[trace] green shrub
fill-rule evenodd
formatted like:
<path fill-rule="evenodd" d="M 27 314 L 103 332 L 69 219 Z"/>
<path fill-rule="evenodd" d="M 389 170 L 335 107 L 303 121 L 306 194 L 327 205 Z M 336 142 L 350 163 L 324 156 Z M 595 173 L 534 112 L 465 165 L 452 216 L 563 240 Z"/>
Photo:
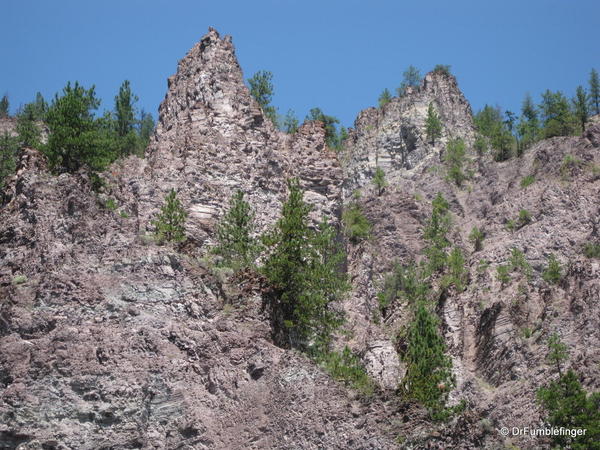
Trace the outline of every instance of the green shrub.
<path fill-rule="evenodd" d="M 542 277 L 546 282 L 556 284 L 560 282 L 562 278 L 562 270 L 561 266 L 559 262 L 553 254 L 551 254 L 548 259 L 548 264 L 547 268 L 543 271 Z"/>
<path fill-rule="evenodd" d="M 511 219 L 510 219 L 506 221 L 505 226 L 508 231 L 514 231 L 517 227 L 515 220 Z"/>
<path fill-rule="evenodd" d="M 448 265 L 448 274 L 444 276 L 442 283 L 443 287 L 447 287 L 454 285 L 458 293 L 465 290 L 466 277 L 465 262 L 462 252 L 457 246 L 449 253 L 447 261 Z"/>
<path fill-rule="evenodd" d="M 482 136 L 481 135 L 477 135 L 474 145 L 477 155 L 481 156 L 485 153 L 486 153 L 488 149 L 488 145 L 486 139 Z"/>
<path fill-rule="evenodd" d="M 423 274 L 419 267 L 413 262 L 406 265 L 396 263 L 392 272 L 384 278 L 384 283 L 382 291 L 377 294 L 380 311 L 384 314 L 397 300 L 401 298 L 405 299 L 408 303 L 413 304 L 416 300 L 425 296 L 429 289 L 423 280 Z"/>
<path fill-rule="evenodd" d="M 351 352 L 347 345 L 341 352 L 335 351 L 327 352 L 317 358 L 317 362 L 335 379 L 342 382 L 366 396 L 372 396 L 376 387 L 374 382 L 368 375 L 359 358 Z"/>
<path fill-rule="evenodd" d="M 510 280 L 511 279 L 510 275 L 511 267 L 508 265 L 498 265 L 496 271 L 497 269 L 497 279 L 501 282 L 502 286 L 506 285 Z"/>
<path fill-rule="evenodd" d="M 447 167 L 447 176 L 449 180 L 453 181 L 456 185 L 460 187 L 467 177 L 464 172 L 463 168 L 467 160 L 466 156 L 466 148 L 464 142 L 460 137 L 449 141 L 447 145 L 445 154 L 444 155 L 444 161 Z"/>
<path fill-rule="evenodd" d="M 111 197 L 108 197 L 104 202 L 103 206 L 107 209 L 111 211 L 115 211 L 116 210 L 118 206 L 116 200 Z"/>
<path fill-rule="evenodd" d="M 518 270 L 529 279 L 532 275 L 533 271 L 531 265 L 527 261 L 524 255 L 521 251 L 514 247 L 511 252 L 510 263 L 512 270 Z"/>
<path fill-rule="evenodd" d="M 15 275 L 12 279 L 12 284 L 17 285 L 19 285 L 24 283 L 27 281 L 27 277 L 24 275 Z"/>
<path fill-rule="evenodd" d="M 187 215 L 174 189 L 171 190 L 165 199 L 165 204 L 162 206 L 161 211 L 157 217 L 152 223 L 156 228 L 155 234 L 159 242 L 164 240 L 175 242 L 181 241 L 185 239 L 185 230 L 184 226 Z"/>
<path fill-rule="evenodd" d="M 119 215 L 123 218 L 129 218 L 129 214 L 125 211 L 124 212 L 123 210 L 119 212 Z"/>
<path fill-rule="evenodd" d="M 360 242 L 369 238 L 371 230 L 371 224 L 363 213 L 359 203 L 353 202 L 345 209 L 342 215 L 342 219 L 345 235 L 355 244 Z"/>
<path fill-rule="evenodd" d="M 524 177 L 523 177 L 520 183 L 520 185 L 522 188 L 526 188 L 531 185 L 536 181 L 534 176 L 532 175 L 528 175 Z"/>
<path fill-rule="evenodd" d="M 452 73 L 450 71 L 451 67 L 450 65 L 446 65 L 438 64 L 434 67 L 433 72 L 443 74 L 448 76 Z"/>
<path fill-rule="evenodd" d="M 520 228 L 530 223 L 532 219 L 530 212 L 525 209 L 521 209 L 519 213 L 518 221 L 519 225 L 519 229 Z"/>
<path fill-rule="evenodd" d="M 15 173 L 17 156 L 19 149 L 19 145 L 18 140 L 7 133 L 4 133 L 0 138 L 0 190 L 2 190 L 6 179 Z"/>
<path fill-rule="evenodd" d="M 380 95 L 378 99 L 379 108 L 382 108 L 391 101 L 392 97 L 391 93 L 390 92 L 387 88 L 385 88 Z"/>
<path fill-rule="evenodd" d="M 481 251 L 483 248 L 483 243 L 485 236 L 484 232 L 478 228 L 477 227 L 473 227 L 468 237 L 470 242 L 472 242 L 474 246 L 474 251 Z"/>
<path fill-rule="evenodd" d="M 446 236 L 450 229 L 451 225 L 451 217 L 449 211 L 449 205 L 441 193 L 438 193 L 432 202 L 432 215 L 424 230 L 424 238 L 428 245 L 424 252 L 428 259 L 428 268 L 430 273 L 441 271 L 446 267 L 447 255 L 445 250 L 450 244 Z"/>
<path fill-rule="evenodd" d="M 383 170 L 378 165 L 377 167 L 374 176 L 372 180 L 373 184 L 377 187 L 378 196 L 381 196 L 385 188 L 388 184 L 385 178 L 385 174 Z"/>
<path fill-rule="evenodd" d="M 600 243 L 586 243 L 583 250 L 586 257 L 591 258 L 600 258 Z"/>

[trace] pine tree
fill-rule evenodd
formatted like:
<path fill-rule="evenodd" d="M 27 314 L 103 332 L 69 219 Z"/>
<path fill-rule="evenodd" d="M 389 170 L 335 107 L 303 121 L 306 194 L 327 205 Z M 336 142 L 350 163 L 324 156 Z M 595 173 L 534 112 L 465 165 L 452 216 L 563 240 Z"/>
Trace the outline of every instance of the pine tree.
<path fill-rule="evenodd" d="M 125 156 L 135 152 L 139 148 L 138 136 L 135 132 L 136 119 L 135 118 L 136 113 L 134 104 L 138 101 L 138 97 L 133 94 L 131 90 L 130 82 L 126 79 L 121 85 L 118 93 L 115 97 L 114 111 L 115 115 L 115 129 L 120 149 L 120 155 Z"/>
<path fill-rule="evenodd" d="M 311 209 L 303 200 L 303 194 L 297 179 L 288 180 L 289 196 L 282 209 L 282 214 L 273 231 L 267 234 L 263 239 L 265 243 L 271 250 L 262 269 L 274 289 L 271 306 L 277 338 L 282 345 L 298 348 L 315 355 L 327 350 L 334 330 L 342 324 L 341 313 L 332 308 L 332 303 L 339 299 L 347 287 L 346 276 L 339 270 L 344 257 L 335 240 L 335 230 L 325 222 L 321 223 L 317 230 L 310 229 L 308 215 Z"/>
<path fill-rule="evenodd" d="M 378 196 L 381 196 L 385 188 L 388 184 L 388 183 L 385 178 L 385 174 L 382 168 L 378 166 L 377 165 L 372 181 L 376 188 L 377 188 Z"/>
<path fill-rule="evenodd" d="M 586 430 L 584 434 L 573 437 L 566 435 L 552 435 L 552 442 L 561 448 L 569 448 L 577 450 L 600 450 L 600 393 L 588 394 L 582 387 L 574 370 L 570 370 L 556 381 L 551 382 L 547 387 L 540 388 L 537 393 L 538 402 L 549 412 L 546 421 L 550 427 Z"/>
<path fill-rule="evenodd" d="M 293 110 L 289 109 L 284 118 L 281 129 L 288 134 L 293 134 L 297 131 L 299 126 L 299 122 Z"/>
<path fill-rule="evenodd" d="M 258 247 L 256 239 L 252 236 L 254 229 L 254 215 L 249 204 L 244 199 L 244 193 L 238 190 L 231 199 L 229 208 L 218 225 L 216 235 L 218 244 L 214 250 L 215 253 L 223 256 L 225 265 L 236 268 L 242 268 L 250 266 L 253 262 L 258 252 Z"/>
<path fill-rule="evenodd" d="M 406 92 L 407 87 L 418 87 L 421 82 L 422 78 L 418 69 L 414 66 L 410 65 L 404 73 L 403 71 L 403 80 L 400 85 L 396 90 L 399 97 L 403 96 Z"/>
<path fill-rule="evenodd" d="M 542 94 L 542 102 L 540 105 L 544 124 L 543 133 L 546 138 L 557 136 L 566 136 L 572 134 L 573 130 L 573 125 L 574 119 L 571 113 L 567 99 L 560 91 L 554 92 L 547 90 Z"/>
<path fill-rule="evenodd" d="M 336 124 L 339 124 L 339 120 L 335 117 L 324 114 L 320 108 L 316 107 L 311 109 L 305 120 L 314 121 L 319 121 L 323 123 L 325 130 L 325 139 L 328 146 L 335 149 L 339 149 L 341 146 L 342 137 L 338 135 L 336 128 Z"/>
<path fill-rule="evenodd" d="M 17 138 L 11 136 L 6 132 L 2 135 L 0 135 L 0 192 L 4 187 L 6 178 L 14 174 L 16 167 L 17 154 L 19 149 L 19 143 Z"/>
<path fill-rule="evenodd" d="M 9 116 L 9 100 L 7 95 L 5 94 L 0 101 L 0 118 L 5 118 Z"/>
<path fill-rule="evenodd" d="M 262 70 L 254 74 L 251 78 L 247 80 L 250 87 L 250 93 L 257 102 L 267 117 L 276 125 L 277 121 L 277 112 L 275 107 L 271 105 L 274 90 L 272 81 L 273 75 L 271 72 Z"/>
<path fill-rule="evenodd" d="M 146 113 L 143 109 L 140 113 L 139 126 L 139 134 L 141 154 L 148 145 L 153 132 L 154 132 L 155 124 L 152 114 Z"/>
<path fill-rule="evenodd" d="M 539 125 L 538 114 L 530 94 L 527 93 L 523 101 L 521 111 L 521 117 L 517 129 L 521 141 L 520 145 L 519 154 L 521 154 L 523 149 L 529 146 L 537 140 L 539 132 Z"/>
<path fill-rule="evenodd" d="M 600 114 L 600 83 L 597 71 L 595 69 L 591 69 L 589 84 L 590 86 L 590 100 L 591 110 L 593 114 Z"/>
<path fill-rule="evenodd" d="M 171 189 L 165 199 L 165 203 L 162 207 L 160 212 L 153 224 L 156 228 L 155 235 L 159 241 L 165 241 L 177 242 L 185 239 L 185 230 L 184 225 L 187 214 L 178 198 L 175 189 Z"/>
<path fill-rule="evenodd" d="M 548 347 L 549 351 L 547 357 L 548 362 L 554 365 L 555 364 L 557 369 L 557 373 L 562 376 L 561 364 L 568 359 L 567 346 L 561 341 L 560 337 L 557 333 L 553 333 L 548 340 Z"/>
<path fill-rule="evenodd" d="M 26 105 L 19 113 L 17 117 L 17 123 L 16 130 L 19 136 L 19 140 L 22 147 L 35 148 L 39 147 L 40 143 L 40 131 L 36 124 L 36 120 L 37 112 L 36 114 L 35 104 L 31 103 Z"/>
<path fill-rule="evenodd" d="M 461 138 L 457 138 L 448 142 L 443 158 L 447 166 L 447 175 L 450 180 L 454 181 L 456 185 L 460 187 L 467 177 L 464 172 L 463 168 L 467 160 L 466 155 L 466 148 L 464 142 Z"/>
<path fill-rule="evenodd" d="M 406 334 L 407 348 L 404 358 L 407 364 L 407 370 L 405 380 L 405 388 L 407 395 L 428 408 L 433 417 L 440 416 L 444 408 L 448 393 L 452 390 L 454 382 L 451 371 L 452 365 L 450 358 L 445 354 L 446 349 L 444 341 L 439 329 L 439 320 L 428 305 L 426 299 L 422 298 L 417 301 L 414 311 L 414 317 L 408 326 Z"/>
<path fill-rule="evenodd" d="M 74 172 L 83 167 L 93 170 L 103 170 L 114 158 L 113 148 L 106 145 L 100 133 L 100 123 L 94 119 L 93 110 L 98 108 L 100 101 L 96 98 L 94 85 L 88 90 L 76 82 L 73 87 L 69 81 L 63 91 L 63 96 L 56 96 L 46 116 L 46 121 L 50 132 L 47 145 L 43 149 L 49 161 L 51 168 L 69 172 Z"/>
<path fill-rule="evenodd" d="M 425 248 L 424 252 L 428 259 L 428 272 L 432 273 L 440 271 L 445 268 L 447 260 L 447 255 L 445 250 L 450 244 L 446 236 L 451 227 L 451 217 L 449 213 L 449 205 L 441 193 L 438 193 L 432 202 L 432 215 L 424 230 L 424 239 L 428 242 L 428 246 Z"/>
<path fill-rule="evenodd" d="M 442 129 L 442 125 L 438 115 L 433 106 L 433 103 L 430 103 L 428 107 L 426 122 L 426 131 L 427 139 L 432 143 L 430 144 L 435 145 L 435 140 L 441 136 Z"/>
<path fill-rule="evenodd" d="M 383 108 L 386 104 L 390 102 L 392 98 L 390 91 L 386 88 L 385 88 L 380 95 L 378 99 L 379 108 Z"/>
<path fill-rule="evenodd" d="M 573 105 L 574 109 L 574 114 L 578 122 L 581 127 L 581 131 L 584 132 L 586 123 L 589 115 L 589 111 L 588 106 L 589 99 L 587 94 L 582 86 L 578 86 L 576 92 L 576 96 L 572 100 Z"/>

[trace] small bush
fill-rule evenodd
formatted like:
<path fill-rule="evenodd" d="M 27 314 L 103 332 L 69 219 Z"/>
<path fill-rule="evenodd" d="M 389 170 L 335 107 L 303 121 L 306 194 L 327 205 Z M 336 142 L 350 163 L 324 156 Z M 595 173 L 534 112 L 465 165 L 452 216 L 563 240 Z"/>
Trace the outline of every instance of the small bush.
<path fill-rule="evenodd" d="M 600 243 L 586 243 L 584 246 L 584 255 L 589 258 L 600 258 Z"/>
<path fill-rule="evenodd" d="M 562 270 L 561 266 L 559 262 L 553 254 L 551 254 L 548 260 L 548 266 L 544 271 L 542 275 L 543 278 L 546 282 L 556 284 L 560 282 L 562 278 Z"/>
<path fill-rule="evenodd" d="M 116 210 L 118 206 L 116 201 L 115 200 L 115 199 L 109 197 L 109 198 L 105 200 L 104 205 L 105 208 L 111 211 L 115 211 Z"/>
<path fill-rule="evenodd" d="M 508 265 L 498 265 L 496 271 L 497 269 L 497 280 L 501 282 L 502 286 L 506 285 L 510 280 L 511 279 L 510 274 L 511 267 Z"/>
<path fill-rule="evenodd" d="M 385 178 L 385 174 L 383 170 L 378 166 L 375 171 L 374 176 L 372 180 L 373 184 L 377 187 L 378 196 L 381 196 L 385 188 L 388 184 L 388 183 Z"/>
<path fill-rule="evenodd" d="M 518 220 L 519 224 L 519 228 L 520 228 L 530 223 L 531 223 L 532 217 L 531 219 L 531 215 L 528 210 L 524 209 L 520 209 Z"/>
<path fill-rule="evenodd" d="M 513 231 L 517 228 L 516 222 L 512 219 L 508 219 L 510 220 L 507 220 L 505 226 L 507 230 L 512 232 Z"/>
<path fill-rule="evenodd" d="M 433 72 L 446 75 L 450 75 L 452 73 L 450 72 L 451 66 L 449 65 L 438 64 L 434 67 Z"/>
<path fill-rule="evenodd" d="M 531 185 L 536 181 L 534 176 L 532 175 L 528 175 L 524 177 L 523 177 L 520 183 L 520 185 L 522 188 L 526 188 Z"/>
<path fill-rule="evenodd" d="M 466 155 L 466 148 L 463 140 L 459 138 L 450 141 L 447 145 L 446 151 L 444 155 L 444 161 L 447 166 L 447 176 L 449 180 L 453 181 L 456 185 L 460 187 L 467 177 L 463 170 L 464 165 L 467 161 Z"/>
<path fill-rule="evenodd" d="M 524 255 L 519 249 L 513 248 L 511 252 L 510 263 L 512 267 L 512 270 L 518 270 L 529 279 L 532 275 L 532 267 L 527 261 Z"/>
<path fill-rule="evenodd" d="M 469 241 L 473 243 L 474 247 L 474 251 L 481 251 L 483 248 L 483 241 L 485 237 L 485 235 L 483 231 L 476 227 L 473 227 L 470 234 L 469 235 Z"/>
<path fill-rule="evenodd" d="M 24 283 L 27 281 L 27 277 L 24 275 L 17 275 L 12 278 L 12 284 L 15 285 L 19 285 Z"/>
<path fill-rule="evenodd" d="M 344 211 L 342 215 L 342 219 L 346 236 L 355 244 L 360 242 L 369 238 L 371 230 L 371 224 L 363 213 L 358 203 L 351 203 Z"/>
<path fill-rule="evenodd" d="M 341 352 L 331 351 L 320 356 L 316 359 L 326 371 L 335 379 L 342 382 L 366 396 L 371 396 L 375 390 L 375 383 L 368 375 L 359 358 L 351 352 L 347 345 Z"/>
<path fill-rule="evenodd" d="M 466 276 L 465 261 L 461 251 L 458 247 L 455 247 L 448 256 L 448 274 L 443 278 L 442 285 L 445 287 L 449 287 L 450 285 L 454 285 L 458 293 L 465 290 Z"/>

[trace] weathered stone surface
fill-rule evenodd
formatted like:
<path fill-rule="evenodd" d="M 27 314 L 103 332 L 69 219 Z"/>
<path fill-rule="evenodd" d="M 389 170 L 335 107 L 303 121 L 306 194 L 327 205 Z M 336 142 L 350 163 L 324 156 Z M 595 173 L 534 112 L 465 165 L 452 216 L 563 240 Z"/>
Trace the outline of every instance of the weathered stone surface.
<path fill-rule="evenodd" d="M 335 154 L 326 148 L 322 124 L 306 123 L 292 137 L 278 132 L 262 113 L 244 85 L 231 40 L 211 29 L 180 63 L 161 106 L 158 128 L 145 160 L 134 157 L 116 163 L 103 175 L 107 185 L 95 194 L 85 173 L 51 176 L 39 151 L 25 150 L 16 175 L 8 181 L 0 218 L 0 448 L 42 449 L 153 448 L 499 448 L 510 443 L 525 448 L 543 448 L 548 442 L 521 438 L 503 440 L 495 428 L 538 424 L 543 415 L 535 401 L 535 390 L 556 375 L 545 361 L 547 336 L 558 331 L 571 351 L 566 366 L 575 368 L 587 390 L 599 390 L 600 262 L 582 256 L 582 244 L 599 240 L 600 156 L 599 125 L 589 125 L 583 137 L 555 138 L 537 143 L 520 158 L 498 163 L 469 151 L 473 175 L 461 190 L 447 181 L 440 157 L 449 138 L 461 136 L 470 146 L 474 132 L 469 108 L 452 77 L 429 73 L 421 87 L 379 109 L 361 112 L 339 164 Z M 228 272 L 214 272 L 199 258 L 212 243 L 215 226 L 235 189 L 243 189 L 255 209 L 260 231 L 274 224 L 286 192 L 285 179 L 299 176 L 316 221 L 324 213 L 336 222 L 353 189 L 361 188 L 360 206 L 373 225 L 371 239 L 357 244 L 346 242 L 352 291 L 343 303 L 349 333 L 338 338 L 357 352 L 382 390 L 366 401 L 336 382 L 303 355 L 274 346 L 268 317 L 262 308 L 261 277 L 247 274 L 233 280 Z M 454 225 L 449 239 L 465 253 L 469 282 L 464 292 L 446 291 L 437 304 L 457 383 L 450 402 L 468 401 L 468 410 L 446 424 L 432 424 L 421 407 L 402 403 L 394 393 L 405 373 L 400 329 L 410 320 L 410 307 L 402 302 L 381 314 L 376 296 L 395 261 L 403 263 L 422 257 L 422 229 L 431 213 L 430 201 L 440 191 L 450 202 Z M 187 242 L 178 246 L 158 246 L 151 237 L 152 220 L 170 188 L 175 188 L 189 213 Z M 516 271 L 505 287 L 496 280 L 496 267 L 508 261 L 513 247 L 520 249 L 534 269 L 531 281 Z M 444 123 L 444 136 L 434 148 L 424 142 L 424 120 L 428 103 L 433 101 Z M 540 278 L 551 252 L 560 260 L 566 277 L 556 286 Z M 369 182 L 376 164 L 384 166 L 390 184 L 379 196 Z M 467 239 L 473 225 L 485 229 L 484 249 L 476 253 Z M 531 213 L 532 222 L 510 232 L 505 225 L 525 208 Z M 533 174 L 536 183 L 522 189 L 520 180 Z M 114 212 L 101 206 L 109 197 L 118 205 Z"/>

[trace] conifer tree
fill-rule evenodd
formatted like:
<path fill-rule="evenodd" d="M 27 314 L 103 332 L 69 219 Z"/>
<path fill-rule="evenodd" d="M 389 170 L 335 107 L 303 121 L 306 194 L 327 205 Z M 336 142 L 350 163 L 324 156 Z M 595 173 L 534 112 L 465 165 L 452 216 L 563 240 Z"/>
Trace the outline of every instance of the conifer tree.
<path fill-rule="evenodd" d="M 299 126 L 299 122 L 293 110 L 289 109 L 284 118 L 281 129 L 288 134 L 293 134 L 297 131 Z"/>
<path fill-rule="evenodd" d="M 423 298 L 417 301 L 413 319 L 408 326 L 406 338 L 407 342 L 407 348 L 404 358 L 407 364 L 407 370 L 405 380 L 405 388 L 408 395 L 412 398 L 428 408 L 434 417 L 440 414 L 443 410 L 448 394 L 453 387 L 454 382 L 451 371 L 452 366 L 450 358 L 445 354 L 446 347 L 439 330 L 439 320 Z"/>
<path fill-rule="evenodd" d="M 303 200 L 303 193 L 297 179 L 288 180 L 289 196 L 282 209 L 282 214 L 274 229 L 262 239 L 271 250 L 266 259 L 263 270 L 274 289 L 271 305 L 278 340 L 281 344 L 297 348 L 312 354 L 318 354 L 327 350 L 334 330 L 342 324 L 342 317 L 340 312 L 332 308 L 332 303 L 339 299 L 347 287 L 346 276 L 339 270 L 344 257 L 335 240 L 335 230 L 325 222 L 321 223 L 316 231 L 310 228 L 308 216 L 310 208 Z"/>
<path fill-rule="evenodd" d="M 411 65 L 403 73 L 403 80 L 400 85 L 396 90 L 399 97 L 403 96 L 406 92 L 406 88 L 410 86 L 411 87 L 417 87 L 421 82 L 422 78 L 418 69 Z"/>
<path fill-rule="evenodd" d="M 519 153 L 520 155 L 523 149 L 535 142 L 537 140 L 539 132 L 539 125 L 538 114 L 530 94 L 527 92 L 522 104 L 520 121 L 517 127 L 517 131 L 521 138 Z"/>
<path fill-rule="evenodd" d="M 115 112 L 115 129 L 120 149 L 121 156 L 125 156 L 134 152 L 139 147 L 138 138 L 135 132 L 136 119 L 135 118 L 136 113 L 134 104 L 138 101 L 138 97 L 132 93 L 129 80 L 125 80 L 121 85 L 118 93 L 115 97 L 114 114 Z"/>
<path fill-rule="evenodd" d="M 588 104 L 589 99 L 587 94 L 582 86 L 578 86 L 576 92 L 576 96 L 572 100 L 574 109 L 574 113 L 578 123 L 581 127 L 581 131 L 584 132 L 586 123 L 589 115 L 589 111 Z"/>
<path fill-rule="evenodd" d="M 272 81 L 273 75 L 271 72 L 262 70 L 254 74 L 248 81 L 250 88 L 250 93 L 257 102 L 267 117 L 276 125 L 277 119 L 277 115 L 276 108 L 271 105 L 274 90 Z"/>
<path fill-rule="evenodd" d="M 448 142 L 443 158 L 447 166 L 447 175 L 450 180 L 454 181 L 456 185 L 460 187 L 467 177 L 463 170 L 465 164 L 467 160 L 466 155 L 466 150 L 464 142 L 461 138 L 457 138 Z"/>
<path fill-rule="evenodd" d="M 428 107 L 426 122 L 426 131 L 427 139 L 432 143 L 430 144 L 435 145 L 435 140 L 441 136 L 442 129 L 442 125 L 438 115 L 433 106 L 433 103 L 430 103 Z"/>
<path fill-rule="evenodd" d="M 7 95 L 5 94 L 0 100 L 0 118 L 5 118 L 9 116 L 9 100 Z"/>
<path fill-rule="evenodd" d="M 165 199 L 165 203 L 162 207 L 160 212 L 153 224 L 156 228 L 155 235 L 159 241 L 165 241 L 177 242 L 185 239 L 185 230 L 184 225 L 187 214 L 178 198 L 175 189 L 171 189 Z"/>
<path fill-rule="evenodd" d="M 40 132 L 35 122 L 36 120 L 36 115 L 35 104 L 32 103 L 25 105 L 22 111 L 20 111 L 17 117 L 17 125 L 16 130 L 19 136 L 19 140 L 22 147 L 37 148 L 40 143 Z"/>
<path fill-rule="evenodd" d="M 90 89 L 86 89 L 77 82 L 73 85 L 69 82 L 63 90 L 63 96 L 56 96 L 46 115 L 46 121 L 50 132 L 47 145 L 43 149 L 48 158 L 51 168 L 73 172 L 84 166 L 92 170 L 103 170 L 114 158 L 113 148 L 103 141 L 100 131 L 100 123 L 94 119 L 93 111 L 98 108 L 100 101 L 96 98 L 94 85 Z"/>
<path fill-rule="evenodd" d="M 573 130 L 573 123 L 574 119 L 571 113 L 567 99 L 560 91 L 554 92 L 547 90 L 542 94 L 542 102 L 540 106 L 544 123 L 543 133 L 546 138 L 557 136 L 566 136 L 572 134 Z"/>
<path fill-rule="evenodd" d="M 591 110 L 593 114 L 600 114 L 600 82 L 597 71 L 595 69 L 591 69 L 589 84 L 590 86 L 590 100 Z"/>
<path fill-rule="evenodd" d="M 424 239 L 429 243 L 424 252 L 428 259 L 428 272 L 433 273 L 442 270 L 446 265 L 447 260 L 446 249 L 450 244 L 446 236 L 450 230 L 451 224 L 451 217 L 449 213 L 449 205 L 441 193 L 438 193 L 432 202 L 432 215 L 424 230 Z"/>
<path fill-rule="evenodd" d="M 152 114 L 146 113 L 143 109 L 140 113 L 139 126 L 139 132 L 140 144 L 142 152 L 148 145 L 153 132 L 154 132 L 155 124 Z"/>
<path fill-rule="evenodd" d="M 385 188 L 388 184 L 388 183 L 385 178 L 385 174 L 382 168 L 378 166 L 377 165 L 372 181 L 376 188 L 377 188 L 378 196 L 381 196 Z"/>
<path fill-rule="evenodd" d="M 325 139 L 328 146 L 335 149 L 340 149 L 342 140 L 346 137 L 341 137 L 342 131 L 346 133 L 342 126 L 339 137 L 336 128 L 336 124 L 339 124 L 339 120 L 335 117 L 324 114 L 320 108 L 316 107 L 311 109 L 306 117 L 306 120 L 319 121 L 323 123 L 325 130 Z"/>
<path fill-rule="evenodd" d="M 218 226 L 216 234 L 218 244 L 215 248 L 214 252 L 223 256 L 225 264 L 237 268 L 243 268 L 252 264 L 257 254 L 258 248 L 256 240 L 252 235 L 254 231 L 254 215 L 249 204 L 244 199 L 244 193 L 238 189 L 231 199 L 229 208 L 223 217 Z"/>
<path fill-rule="evenodd" d="M 3 135 L 0 135 L 0 191 L 4 188 L 5 180 L 15 172 L 17 155 L 19 148 L 18 139 L 9 135 L 6 131 Z"/>
<path fill-rule="evenodd" d="M 385 88 L 380 95 L 378 99 L 379 108 L 383 108 L 386 104 L 390 102 L 392 98 L 392 96 L 390 92 L 387 88 Z"/>

